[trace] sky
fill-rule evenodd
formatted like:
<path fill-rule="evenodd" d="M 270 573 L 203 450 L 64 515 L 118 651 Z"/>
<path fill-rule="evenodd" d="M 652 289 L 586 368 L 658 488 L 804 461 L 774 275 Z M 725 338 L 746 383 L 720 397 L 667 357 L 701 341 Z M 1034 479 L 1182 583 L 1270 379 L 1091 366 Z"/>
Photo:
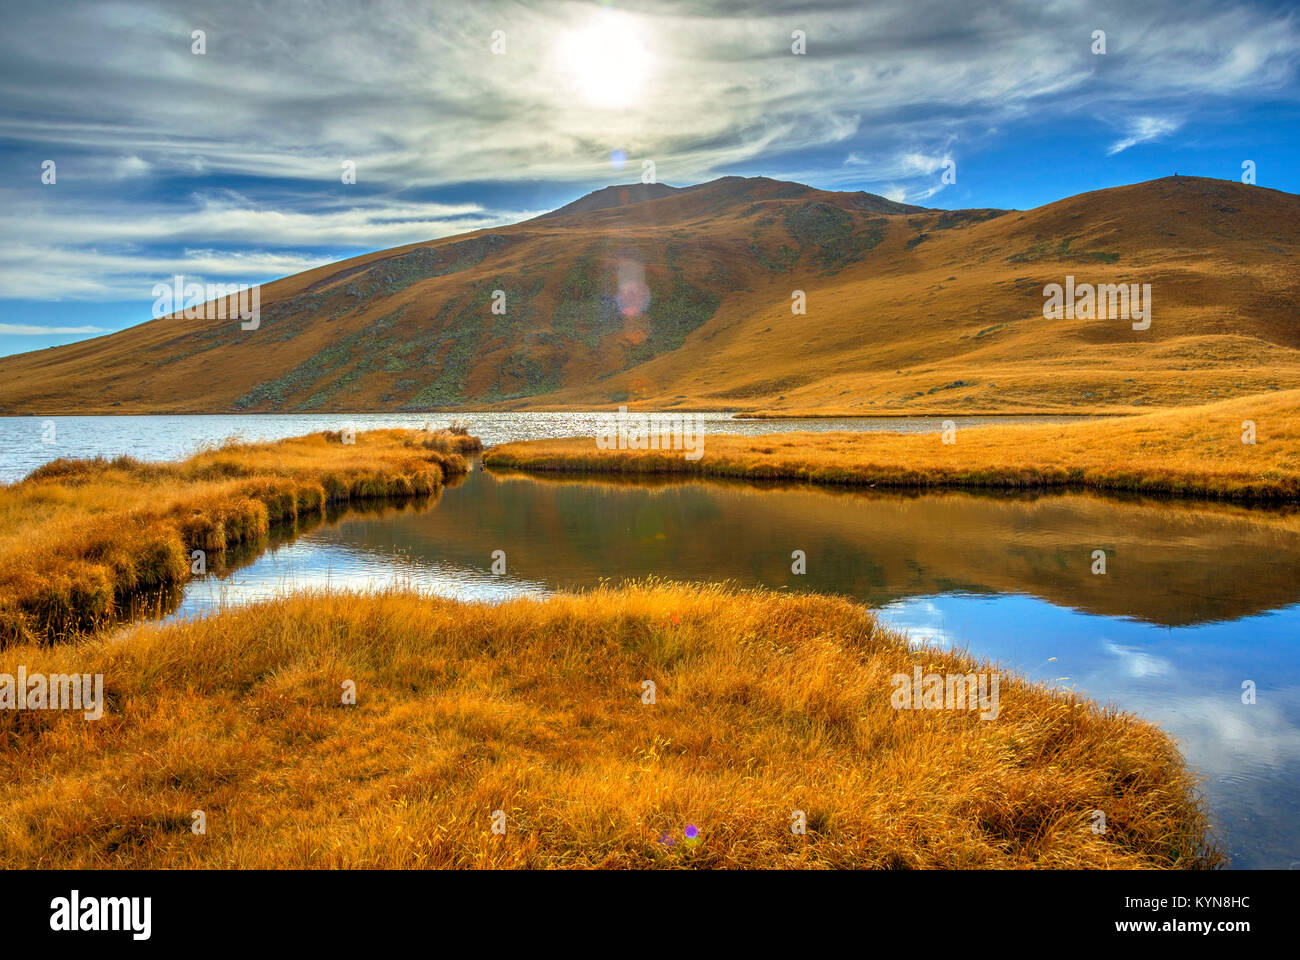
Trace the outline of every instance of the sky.
<path fill-rule="evenodd" d="M 650 160 L 656 180 L 680 186 L 728 175 L 767 176 L 834 190 L 864 190 L 922 206 L 1032 208 L 1073 194 L 1180 173 L 1240 181 L 1249 162 L 1258 185 L 1300 193 L 1300 8 L 1289 2 L 1212 3 L 1201 0 L 979 0 L 598 2 L 245 0 L 0 2 L 0 356 L 86 339 L 150 320 L 155 286 L 178 276 L 205 283 L 261 283 L 360 253 L 525 220 L 608 184 L 636 182 Z"/>

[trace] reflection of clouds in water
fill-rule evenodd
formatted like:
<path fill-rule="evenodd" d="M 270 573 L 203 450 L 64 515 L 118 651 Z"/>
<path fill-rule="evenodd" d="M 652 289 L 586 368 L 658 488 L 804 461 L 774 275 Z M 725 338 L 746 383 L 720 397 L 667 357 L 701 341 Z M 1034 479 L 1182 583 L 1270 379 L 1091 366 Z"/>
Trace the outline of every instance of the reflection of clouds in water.
<path fill-rule="evenodd" d="M 1121 669 L 1127 676 L 1138 679 L 1164 676 L 1174 671 L 1173 665 L 1167 660 L 1152 655 L 1134 647 L 1123 645 L 1104 638 L 1101 642 L 1103 650 L 1120 660 Z"/>
<path fill-rule="evenodd" d="M 932 646 L 950 650 L 954 642 L 953 637 L 946 625 L 944 613 L 939 606 L 928 600 L 911 600 L 882 606 L 877 612 L 888 627 L 906 633 L 911 647 Z"/>
<path fill-rule="evenodd" d="M 1092 669 L 1083 684 L 1095 699 L 1108 700 L 1159 726 L 1174 739 L 1191 767 L 1204 779 L 1201 788 L 1237 867 L 1283 868 L 1300 856 L 1295 835 L 1284 812 L 1294 807 L 1296 792 L 1295 770 L 1300 769 L 1300 723 L 1287 713 L 1300 699 L 1300 687 L 1272 688 L 1254 704 L 1242 704 L 1239 678 L 1256 648 L 1247 644 L 1225 648 L 1234 652 L 1233 665 L 1225 670 L 1222 648 L 1181 648 L 1183 655 L 1170 659 L 1154 656 L 1137 647 L 1102 639 L 1095 648 L 1105 656 L 1089 665 Z M 1189 633 L 1208 633 L 1204 628 Z"/>
<path fill-rule="evenodd" d="M 1295 808 L 1296 786 L 1293 772 L 1300 768 L 1300 729 L 1276 703 L 1241 704 L 1238 690 L 1226 689 L 1221 697 L 1180 698 L 1173 709 L 1139 705 L 1138 712 L 1153 721 L 1175 739 L 1193 767 L 1204 779 L 1202 786 L 1212 815 L 1234 858 L 1234 866 L 1278 869 L 1300 861 L 1300 848 L 1283 812 Z M 1274 691 L 1277 700 L 1294 703 L 1300 695 L 1300 688 Z M 1124 694 L 1126 700 L 1140 699 L 1140 694 Z M 1253 824 L 1250 830 L 1241 829 L 1243 823 Z M 1225 835 L 1224 826 L 1235 827 Z"/>
<path fill-rule="evenodd" d="M 433 595 L 463 600 L 492 602 L 523 596 L 552 593 L 544 584 L 492 574 L 486 571 L 448 563 L 413 562 L 399 553 L 389 555 L 326 543 L 309 536 L 261 555 L 251 566 L 238 570 L 225 579 L 213 577 L 189 583 L 183 604 L 172 616 L 181 619 L 207 614 L 220 607 L 238 606 L 310 588 L 350 592 L 377 592 L 393 588 L 410 589 Z"/>
<path fill-rule="evenodd" d="M 1196 745 L 1197 765 L 1203 772 L 1217 776 L 1229 776 L 1270 767 L 1284 768 L 1300 763 L 1300 727 L 1291 721 L 1277 704 L 1263 699 L 1253 704 L 1242 704 L 1238 692 L 1228 689 L 1222 697 L 1205 697 L 1179 700 L 1177 711 L 1163 718 L 1161 723 L 1168 731 Z M 1274 691 L 1279 699 L 1295 702 L 1300 690 Z"/>
<path fill-rule="evenodd" d="M 1300 758 L 1300 689 L 1293 681 L 1295 607 L 1262 625 L 1259 619 L 1170 630 L 1057 608 L 1043 601 L 1004 595 L 992 601 L 978 596 L 947 595 L 896 602 L 879 608 L 884 621 L 908 632 L 913 642 L 936 642 L 947 648 L 967 646 L 1041 682 L 1067 687 L 1101 704 L 1111 703 L 1163 728 L 1175 741 L 1192 768 L 1203 778 L 1202 791 L 1236 868 L 1280 868 L 1300 859 L 1300 840 L 1290 818 L 1295 809 Z M 1241 704 L 1241 679 L 1269 676 L 1279 685 L 1260 692 L 1257 704 Z"/>

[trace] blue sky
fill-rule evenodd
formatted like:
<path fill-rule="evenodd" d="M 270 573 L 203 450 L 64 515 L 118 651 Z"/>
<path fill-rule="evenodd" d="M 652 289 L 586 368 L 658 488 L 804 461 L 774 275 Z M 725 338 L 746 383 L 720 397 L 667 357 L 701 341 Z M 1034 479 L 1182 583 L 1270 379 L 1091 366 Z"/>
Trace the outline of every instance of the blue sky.
<path fill-rule="evenodd" d="M 933 207 L 1032 207 L 1076 193 L 1178 173 L 1238 180 L 1248 159 L 1260 185 L 1300 193 L 1300 15 L 1290 4 L 1153 0 L 1149 3 L 1012 0 L 991 3 L 696 0 L 615 4 L 576 2 L 377 3 L 142 2 L 31 4 L 0 0 L 0 292 L 0 356 L 80 340 L 151 319 L 152 288 L 178 273 L 201 282 L 260 283 L 353 254 L 525 219 L 602 186 L 639 179 L 643 159 L 654 160 L 658 180 L 680 186 L 730 174 L 771 176 L 830 189 L 861 189 Z M 355 163 L 356 183 L 342 183 L 343 162 Z M 54 161 L 54 183 L 41 182 L 44 161 Z M 805 36 L 805 53 L 793 53 L 794 31 Z M 1095 53 L 1097 30 L 1105 31 L 1106 52 Z M 195 53 L 194 30 L 203 30 L 204 53 Z"/>

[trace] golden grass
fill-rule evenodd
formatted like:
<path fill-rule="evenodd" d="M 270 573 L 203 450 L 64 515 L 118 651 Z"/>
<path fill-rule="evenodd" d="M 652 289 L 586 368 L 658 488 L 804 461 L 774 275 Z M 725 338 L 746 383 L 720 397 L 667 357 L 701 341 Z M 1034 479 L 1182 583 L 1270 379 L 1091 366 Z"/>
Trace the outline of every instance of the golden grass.
<path fill-rule="evenodd" d="M 1139 416 L 1069 424 L 988 426 L 958 429 L 950 445 L 938 434 L 815 432 L 778 433 L 760 436 L 707 435 L 701 460 L 688 460 L 678 451 L 599 450 L 593 437 L 517 442 L 494 447 L 484 455 L 484 465 L 534 471 L 579 471 L 782 479 L 888 487 L 987 487 L 1011 489 L 1066 486 L 1247 501 L 1300 500 L 1300 389 Z M 1243 443 L 1243 422 L 1255 423 L 1256 443 Z"/>
<path fill-rule="evenodd" d="M 455 433 L 382 430 L 347 436 L 332 431 L 260 445 L 232 441 L 178 463 L 145 463 L 129 458 L 52 461 L 15 484 L 0 487 L 0 643 L 65 638 L 115 618 L 128 598 L 139 591 L 182 582 L 192 574 L 192 551 L 205 551 L 207 564 L 215 563 L 227 548 L 259 541 L 272 527 L 291 524 L 332 504 L 390 498 L 426 497 L 441 487 L 446 477 L 468 469 L 463 455 L 481 449 L 478 439 Z"/>
<path fill-rule="evenodd" d="M 296 595 L 169 627 L 147 625 L 75 645 L 10 647 L 0 652 L 0 672 L 103 673 L 109 705 L 98 722 L 65 712 L 0 710 L 0 867 L 18 867 L 565 867 L 1196 868 L 1220 865 L 1189 772 L 1171 740 L 1152 724 L 1003 673 L 996 720 L 959 710 L 893 710 L 890 677 L 920 664 L 926 672 L 967 673 L 991 668 L 960 655 L 911 647 L 860 605 L 832 597 L 649 583 L 579 595 L 475 605 L 402 593 Z M 656 704 L 641 702 L 643 680 L 657 684 Z M 790 831 L 795 810 L 806 813 L 807 835 Z M 357 704 L 342 704 L 344 681 L 356 682 Z M 195 810 L 206 814 L 206 835 L 190 830 Z M 504 837 L 490 830 L 497 810 L 507 817 Z M 1092 832 L 1094 810 L 1105 812 L 1107 832 Z"/>

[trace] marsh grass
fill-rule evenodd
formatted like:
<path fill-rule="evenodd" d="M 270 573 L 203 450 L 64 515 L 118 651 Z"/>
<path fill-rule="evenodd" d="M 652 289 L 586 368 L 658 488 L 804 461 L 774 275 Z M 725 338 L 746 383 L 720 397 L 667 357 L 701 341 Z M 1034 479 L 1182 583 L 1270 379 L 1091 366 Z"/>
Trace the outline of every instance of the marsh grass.
<path fill-rule="evenodd" d="M 425 429 L 413 438 L 412 442 L 424 448 L 446 454 L 454 453 L 464 456 L 471 456 L 479 453 L 484 449 L 480 439 L 469 434 L 468 425 L 462 421 L 453 421 L 446 429 L 431 429 L 426 425 Z"/>
<path fill-rule="evenodd" d="M 1254 502 L 1300 501 L 1300 389 L 1133 417 L 1073 424 L 986 426 L 957 429 L 952 444 L 944 444 L 940 433 L 910 434 L 887 432 L 796 432 L 756 436 L 706 435 L 701 459 L 692 461 L 674 452 L 598 449 L 593 438 L 522 441 L 494 447 L 483 456 L 485 466 L 531 471 L 622 473 L 630 475 L 676 474 L 918 489 L 952 487 L 1022 490 L 1065 487 Z M 1256 424 L 1256 444 L 1242 443 L 1243 423 L 1248 419 Z"/>
<path fill-rule="evenodd" d="M 1220 865 L 1190 774 L 1169 736 L 1130 715 L 1001 673 L 1001 711 L 994 721 L 960 710 L 905 711 L 890 707 L 891 675 L 912 670 L 968 673 L 992 668 L 961 654 L 913 646 L 855 602 L 822 596 L 649 582 L 570 595 L 475 604 L 402 592 L 295 595 L 163 627 L 144 625 L 76 645 L 11 647 L 0 652 L 0 670 L 103 673 L 110 706 L 96 723 L 65 713 L 0 711 L 0 867 L 479 867 L 1200 868 Z M 190 832 L 193 810 L 206 812 L 207 835 Z M 807 835 L 791 833 L 794 810 L 806 812 Z M 491 816 L 505 811 L 507 835 L 492 835 Z M 655 705 L 640 701 L 646 678 L 658 685 Z M 356 683 L 357 703 L 342 705 L 342 684 Z M 1093 810 L 1105 812 L 1107 832 L 1092 832 Z M 686 826 L 696 825 L 699 839 L 685 843 Z"/>
<path fill-rule="evenodd" d="M 134 594 L 184 582 L 192 574 L 192 551 L 203 550 L 214 564 L 225 550 L 261 542 L 271 530 L 323 512 L 329 506 L 378 500 L 428 497 L 440 489 L 447 477 L 465 473 L 469 464 L 458 451 L 470 449 L 477 439 L 448 433 L 383 430 L 357 434 L 350 444 L 336 431 L 262 444 L 231 440 L 177 463 L 151 463 L 125 457 L 51 461 L 17 483 L 0 487 L 0 643 L 68 639 L 114 619 Z"/>

